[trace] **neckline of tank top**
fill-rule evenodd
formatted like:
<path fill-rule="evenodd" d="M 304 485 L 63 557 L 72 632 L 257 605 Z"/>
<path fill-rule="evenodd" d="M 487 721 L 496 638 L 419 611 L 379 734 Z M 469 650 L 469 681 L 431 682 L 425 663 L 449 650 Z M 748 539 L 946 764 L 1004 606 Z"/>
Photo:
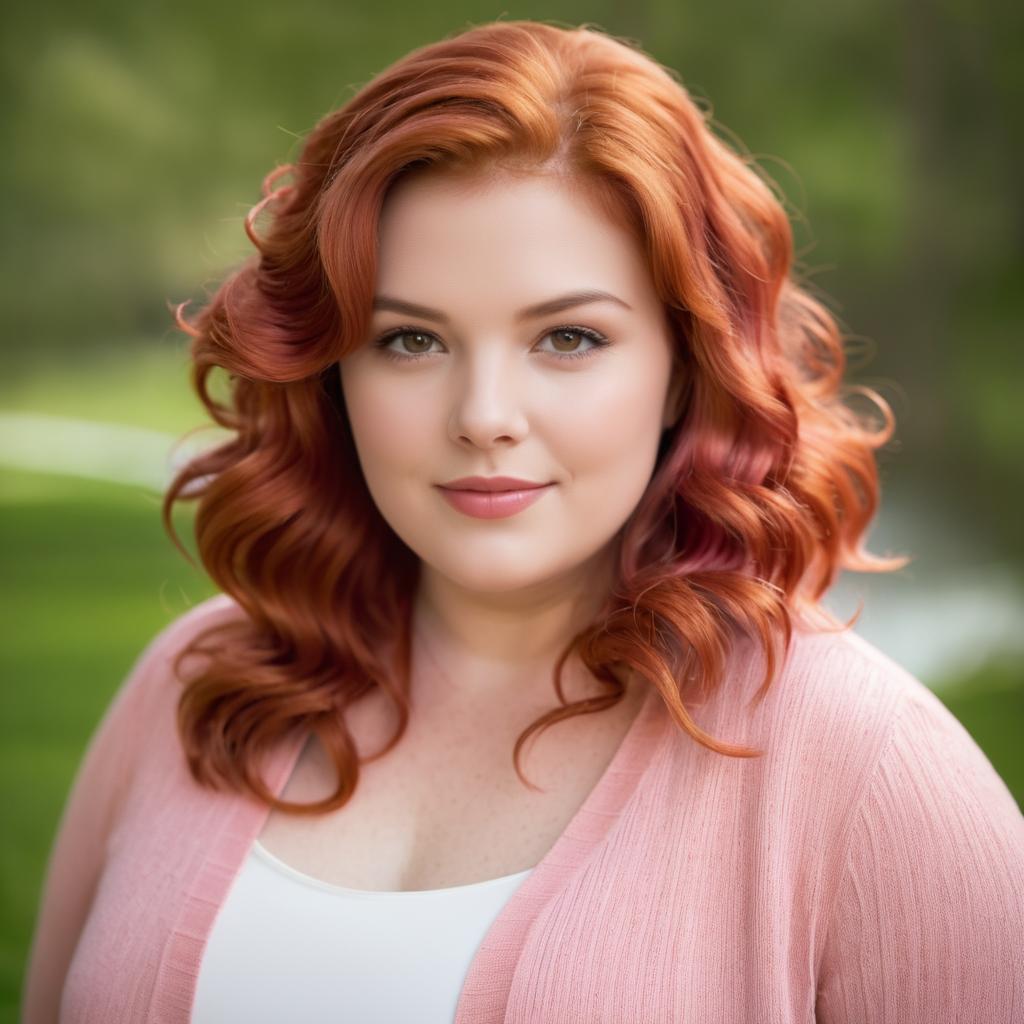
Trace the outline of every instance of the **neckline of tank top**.
<path fill-rule="evenodd" d="M 402 898 L 427 897 L 442 894 L 454 894 L 474 891 L 524 878 L 533 871 L 533 867 L 512 874 L 451 887 L 417 890 L 369 890 L 350 888 L 334 884 L 302 872 L 281 860 L 256 839 L 253 844 L 253 852 L 265 863 L 292 879 L 313 887 L 340 895 L 364 898 Z"/>

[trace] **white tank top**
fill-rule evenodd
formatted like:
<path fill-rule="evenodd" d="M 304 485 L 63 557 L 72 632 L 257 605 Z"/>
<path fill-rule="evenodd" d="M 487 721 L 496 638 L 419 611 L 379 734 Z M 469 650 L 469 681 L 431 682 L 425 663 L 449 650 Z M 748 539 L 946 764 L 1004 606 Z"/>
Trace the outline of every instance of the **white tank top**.
<path fill-rule="evenodd" d="M 194 1024 L 224 1024 L 233 1020 L 254 1024 L 345 1024 L 351 1022 L 451 1024 L 467 971 L 484 936 L 503 906 L 534 869 L 463 886 L 419 891 L 365 891 L 337 886 L 304 874 L 276 858 L 256 840 L 215 921 L 201 961 L 191 1019 Z"/>

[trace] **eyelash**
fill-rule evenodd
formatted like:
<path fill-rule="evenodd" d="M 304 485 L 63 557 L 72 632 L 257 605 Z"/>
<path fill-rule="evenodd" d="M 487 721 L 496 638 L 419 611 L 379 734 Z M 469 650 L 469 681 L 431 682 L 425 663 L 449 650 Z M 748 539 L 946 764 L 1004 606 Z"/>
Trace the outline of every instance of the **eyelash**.
<path fill-rule="evenodd" d="M 376 340 L 373 345 L 381 351 L 384 356 L 398 362 L 412 362 L 436 354 L 431 352 L 415 353 L 402 353 L 385 348 L 387 344 L 393 339 L 404 334 L 419 334 L 438 340 L 431 332 L 412 327 L 405 326 L 392 329 Z M 551 329 L 544 334 L 541 340 L 555 333 L 564 332 L 579 334 L 592 342 L 593 347 L 584 351 L 569 353 L 550 352 L 559 359 L 579 359 L 588 358 L 610 344 L 605 337 L 592 329 L 571 325 L 562 325 Z"/>

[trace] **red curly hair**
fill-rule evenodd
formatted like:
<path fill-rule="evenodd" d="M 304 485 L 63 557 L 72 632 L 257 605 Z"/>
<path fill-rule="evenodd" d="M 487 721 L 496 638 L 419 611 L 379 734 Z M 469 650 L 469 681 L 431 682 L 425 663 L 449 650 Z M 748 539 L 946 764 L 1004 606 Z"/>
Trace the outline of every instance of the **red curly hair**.
<path fill-rule="evenodd" d="M 337 360 L 366 342 L 375 284 L 377 222 L 390 186 L 418 168 L 556 170 L 588 190 L 607 213 L 636 232 L 673 325 L 677 365 L 687 376 L 684 414 L 664 435 L 649 487 L 618 536 L 617 581 L 599 616 L 561 652 L 553 677 L 562 704 L 524 730 L 512 753 L 518 776 L 520 747 L 535 730 L 616 704 L 625 692 L 611 666 L 624 664 L 658 691 L 679 726 L 705 747 L 727 756 L 754 757 L 763 752 L 717 740 L 698 728 L 686 709 L 687 697 L 719 687 L 730 646 L 743 635 L 764 646 L 766 671 L 756 699 L 763 698 L 778 666 L 775 642 L 788 654 L 795 616 L 825 630 L 849 628 L 818 603 L 842 569 L 884 573 L 907 565 L 908 557 L 878 558 L 861 547 L 880 496 L 874 451 L 891 439 L 895 422 L 886 401 L 869 388 L 845 386 L 843 341 L 832 315 L 792 277 L 792 233 L 782 205 L 751 159 L 718 139 L 709 119 L 673 74 L 633 44 L 599 30 L 520 20 L 479 25 L 409 53 L 314 126 L 297 161 L 272 171 L 245 225 L 257 253 L 226 278 L 191 324 L 177 305 L 174 320 L 191 336 L 192 384 L 211 417 L 234 437 L 194 458 L 178 472 L 163 499 L 163 524 L 187 559 L 171 523 L 173 502 L 196 499 L 195 533 L 200 559 L 217 587 L 234 598 L 247 615 L 209 628 L 177 655 L 207 654 L 203 670 L 184 683 L 177 721 L 191 773 L 200 784 L 248 792 L 280 810 L 313 815 L 336 810 L 353 794 L 360 769 L 343 710 L 374 687 L 384 690 L 399 710 L 399 727 L 380 757 L 399 741 L 409 720 L 410 610 L 420 563 L 380 516 L 362 477 L 338 381 Z M 259 773 L 259 755 L 298 727 L 312 730 L 338 770 L 337 788 L 329 798 L 306 805 L 279 800 Z M 609 696 L 566 704 L 561 687 L 561 666 L 574 649 L 592 674 L 613 689 Z M 872 424 L 843 404 L 854 390 L 878 404 L 883 422 Z M 208 385 L 216 367 L 229 374 L 229 401 L 215 401 Z M 262 235 L 253 226 L 264 209 L 271 221 Z"/>

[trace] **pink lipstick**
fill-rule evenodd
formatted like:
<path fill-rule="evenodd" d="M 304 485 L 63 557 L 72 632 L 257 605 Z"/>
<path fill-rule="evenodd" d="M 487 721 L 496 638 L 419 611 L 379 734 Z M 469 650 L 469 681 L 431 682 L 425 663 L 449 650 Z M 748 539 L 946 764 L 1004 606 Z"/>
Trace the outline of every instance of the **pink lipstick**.
<path fill-rule="evenodd" d="M 492 490 L 486 491 L 450 488 L 438 485 L 438 488 L 446 501 L 460 512 L 481 519 L 495 519 L 508 517 L 530 506 L 555 484 L 538 486 L 508 490 Z"/>

